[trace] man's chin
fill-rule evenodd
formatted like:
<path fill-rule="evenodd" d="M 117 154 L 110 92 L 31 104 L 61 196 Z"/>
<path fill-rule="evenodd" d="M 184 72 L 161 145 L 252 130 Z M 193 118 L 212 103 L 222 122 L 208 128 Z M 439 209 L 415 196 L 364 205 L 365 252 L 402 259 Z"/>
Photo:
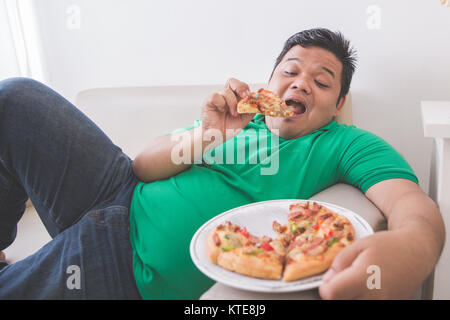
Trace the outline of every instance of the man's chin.
<path fill-rule="evenodd" d="M 276 129 L 278 134 L 281 138 L 289 140 L 297 138 L 302 136 L 302 131 L 303 124 L 302 117 L 291 117 L 287 118 L 271 117 L 266 117 L 266 124 L 273 134 Z"/>
<path fill-rule="evenodd" d="M 286 118 L 282 118 L 281 124 L 297 124 L 304 123 L 304 117 L 301 115 L 297 115 L 290 117 Z"/>

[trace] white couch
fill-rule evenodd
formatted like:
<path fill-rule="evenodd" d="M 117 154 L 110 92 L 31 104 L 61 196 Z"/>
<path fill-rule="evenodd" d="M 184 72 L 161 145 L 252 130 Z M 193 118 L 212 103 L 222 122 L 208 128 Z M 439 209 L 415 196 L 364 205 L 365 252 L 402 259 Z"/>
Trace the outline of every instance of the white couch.
<path fill-rule="evenodd" d="M 112 140 L 118 146 L 133 159 L 145 146 L 151 138 L 191 124 L 199 117 L 202 105 L 208 96 L 222 87 L 222 85 L 205 85 L 201 86 L 132 87 L 116 88 L 99 88 L 86 90 L 79 93 L 76 98 L 75 105 L 92 119 Z M 312 198 L 316 200 L 333 203 L 350 209 L 365 218 L 375 231 L 386 229 L 386 221 L 380 211 L 364 196 L 362 192 L 348 185 L 338 184 L 327 189 Z M 6 250 L 10 262 L 16 261 L 33 252 L 50 239 L 36 215 L 28 214 L 24 219 L 27 223 L 22 223 L 23 229 L 19 223 L 18 238 L 14 244 Z M 217 283 L 209 290 L 203 294 L 202 299 L 319 299 L 317 289 L 293 293 L 277 294 L 270 294 L 258 293 L 236 289 Z M 352 114 L 351 95 L 349 94 L 343 110 L 337 121 L 349 124 L 352 123 Z M 430 285 L 433 281 L 427 281 L 414 297 L 418 299 L 431 297 Z M 250 85 L 253 91 L 265 85 L 260 84 Z"/>

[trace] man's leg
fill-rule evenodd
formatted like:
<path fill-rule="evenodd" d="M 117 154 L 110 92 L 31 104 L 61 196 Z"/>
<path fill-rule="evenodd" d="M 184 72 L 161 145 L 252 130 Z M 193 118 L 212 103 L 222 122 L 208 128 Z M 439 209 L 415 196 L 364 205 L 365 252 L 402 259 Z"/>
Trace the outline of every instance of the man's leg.
<path fill-rule="evenodd" d="M 17 298 L 140 298 L 132 272 L 132 251 L 129 236 L 129 207 L 133 190 L 137 180 L 132 171 L 131 161 L 96 125 L 64 98 L 41 83 L 26 78 L 14 78 L 0 82 L 0 250 L 12 243 L 16 234 L 16 224 L 24 212 L 26 198 L 30 197 L 48 231 L 54 239 L 33 255 L 0 270 L 0 299 Z"/>
<path fill-rule="evenodd" d="M 131 160 L 89 119 L 69 102 L 57 93 L 39 82 L 24 78 L 12 78 L 0 82 L 0 251 L 10 245 L 16 236 L 16 225 L 24 212 L 26 199 L 30 198 L 52 238 L 73 224 L 93 208 L 100 208 L 106 204 L 129 206 L 129 194 L 120 199 L 121 191 L 131 187 L 137 182 L 132 173 Z"/>
<path fill-rule="evenodd" d="M 33 255 L 8 266 L 0 270 L 0 300 L 15 299 L 141 299 L 132 271 L 132 258 L 133 254 L 129 237 L 129 217 L 128 208 L 121 206 L 110 206 L 103 209 L 93 210 L 88 213 L 76 223 L 63 231 Z"/>

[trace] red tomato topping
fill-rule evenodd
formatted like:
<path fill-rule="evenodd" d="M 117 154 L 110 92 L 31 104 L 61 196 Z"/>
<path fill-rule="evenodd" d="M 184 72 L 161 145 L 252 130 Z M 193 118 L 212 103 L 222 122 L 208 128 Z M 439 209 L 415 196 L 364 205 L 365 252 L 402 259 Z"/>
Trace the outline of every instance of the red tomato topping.
<path fill-rule="evenodd" d="M 247 230 L 245 229 L 247 228 L 244 228 L 237 231 L 238 232 L 244 236 L 244 237 L 249 238 L 250 236 Z"/>
<path fill-rule="evenodd" d="M 266 251 L 270 251 L 275 249 L 268 243 L 266 242 L 262 244 L 261 245 L 260 247 Z"/>
<path fill-rule="evenodd" d="M 333 236 L 333 230 L 332 229 L 328 229 L 330 230 L 326 233 L 325 237 L 326 239 L 332 236 Z"/>

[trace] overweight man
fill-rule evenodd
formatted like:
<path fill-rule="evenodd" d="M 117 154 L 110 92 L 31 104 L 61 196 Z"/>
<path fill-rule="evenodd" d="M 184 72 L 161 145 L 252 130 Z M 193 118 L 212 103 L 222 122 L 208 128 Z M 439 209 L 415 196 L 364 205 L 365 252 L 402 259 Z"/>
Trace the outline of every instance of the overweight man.
<path fill-rule="evenodd" d="M 219 139 L 218 144 L 227 139 L 232 140 L 228 132 L 237 132 L 241 129 L 266 129 L 280 137 L 280 161 L 277 174 L 266 176 L 256 169 L 249 174 L 241 166 L 233 171 L 246 175 L 247 182 L 228 177 L 227 183 L 236 183 L 249 198 L 254 193 L 261 193 L 262 197 L 254 197 L 252 201 L 282 198 L 297 198 L 306 199 L 337 182 L 346 182 L 362 190 L 367 198 L 381 210 L 388 222 L 388 229 L 357 241 L 338 254 L 318 291 L 323 299 L 334 299 L 411 298 L 436 265 L 444 242 L 444 227 L 438 207 L 420 188 L 416 177 L 407 163 L 392 147 L 377 137 L 361 130 L 350 129 L 333 121 L 343 107 L 354 69 L 355 56 L 348 42 L 340 34 L 324 29 L 313 29 L 301 32 L 291 37 L 286 43 L 276 63 L 267 87 L 285 100 L 298 101 L 294 117 L 286 118 L 237 113 L 237 102 L 249 95 L 249 85 L 236 79 L 229 79 L 223 90 L 210 95 L 203 108 L 201 121 L 179 134 L 190 132 L 192 145 L 192 164 L 195 160 L 194 145 L 206 147 L 211 144 L 210 140 L 194 134 L 196 126 L 206 132 L 210 129 L 219 130 L 225 138 Z M 172 150 L 180 141 L 169 135 L 154 140 L 135 160 L 133 167 L 136 175 L 143 181 L 152 181 L 166 179 L 192 168 L 190 164 L 174 164 Z M 369 265 L 378 265 L 382 275 L 381 290 L 369 290 L 366 284 Z M 205 179 L 204 186 L 218 195 L 198 193 L 198 201 L 210 202 L 207 197 L 223 197 L 231 190 L 217 187 L 215 183 L 209 183 Z M 223 164 L 213 164 L 213 169 L 232 168 L 232 164 L 227 165 L 225 159 Z M 231 203 L 237 196 L 233 195 L 225 198 Z M 222 187 L 223 180 L 216 183 Z"/>
<path fill-rule="evenodd" d="M 380 137 L 361 129 L 337 123 L 334 119 L 343 108 L 355 67 L 355 55 L 348 41 L 339 33 L 324 29 L 312 29 L 297 33 L 287 40 L 266 86 L 294 108 L 294 115 L 288 118 L 236 113 L 238 102 L 249 95 L 249 86 L 238 79 L 229 79 L 221 91 L 209 95 L 201 109 L 201 115 L 194 125 L 156 138 L 132 161 L 90 120 L 65 99 L 46 86 L 30 79 L 8 79 L 0 82 L 0 251 L 11 244 L 15 237 L 18 222 L 24 211 L 26 199 L 30 198 L 53 239 L 34 255 L 0 269 L 0 299 L 197 299 L 215 283 L 195 267 L 189 255 L 190 240 L 200 226 L 222 212 L 254 202 L 279 199 L 307 199 L 337 183 L 347 183 L 359 189 L 381 210 L 388 222 L 388 229 L 357 240 L 339 253 L 324 277 L 318 292 L 323 299 L 410 299 L 436 265 L 444 242 L 445 230 L 438 207 L 419 187 L 416 175 L 402 156 Z M 366 285 L 367 267 L 377 265 L 381 272 L 381 290 L 369 290 Z M 68 286 L 67 270 L 76 270 L 81 273 L 81 281 Z"/>

